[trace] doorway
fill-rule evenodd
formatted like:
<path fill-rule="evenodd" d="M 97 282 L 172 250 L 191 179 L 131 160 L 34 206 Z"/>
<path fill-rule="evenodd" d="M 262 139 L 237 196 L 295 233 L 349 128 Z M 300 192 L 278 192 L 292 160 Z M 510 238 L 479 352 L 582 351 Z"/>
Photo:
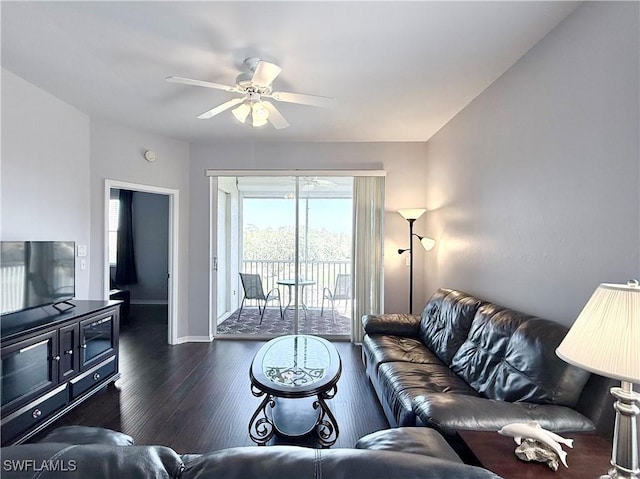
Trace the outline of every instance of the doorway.
<path fill-rule="evenodd" d="M 352 304 L 351 288 L 353 187 L 353 176 L 322 176 L 314 175 L 264 176 L 217 176 L 211 178 L 211 236 L 212 244 L 211 305 L 212 325 L 216 337 L 264 339 L 284 334 L 315 334 L 334 339 L 348 339 L 351 330 Z M 261 309 L 267 299 L 266 309 Z"/>
<path fill-rule="evenodd" d="M 178 233 L 177 229 L 178 219 L 178 190 L 110 180 L 105 181 L 105 223 L 104 298 L 109 297 L 109 292 L 112 279 L 112 266 L 113 254 L 110 258 L 113 241 L 113 231 L 111 231 L 109 218 L 113 192 L 119 190 L 127 190 L 139 195 L 140 203 L 139 208 L 147 208 L 140 211 L 143 220 L 155 222 L 155 227 L 149 223 L 140 226 L 143 234 L 149 229 L 160 228 L 159 234 L 163 236 L 160 241 L 152 241 L 156 248 L 153 252 L 152 243 L 141 249 L 141 262 L 146 265 L 147 277 L 153 279 L 145 281 L 144 287 L 139 287 L 141 294 L 161 299 L 144 299 L 146 303 L 151 302 L 157 304 L 167 303 L 168 331 L 168 344 L 178 344 L 176 320 L 178 308 L 177 282 L 178 272 Z M 150 211 L 149 208 L 155 208 L 156 214 L 147 215 L 143 211 Z M 154 265 L 153 254 L 159 261 Z M 162 294 L 163 287 L 167 294 Z M 157 270 L 159 264 L 162 271 Z M 151 218 L 152 215 L 161 218 Z M 157 250 L 158 244 L 161 250 Z"/>

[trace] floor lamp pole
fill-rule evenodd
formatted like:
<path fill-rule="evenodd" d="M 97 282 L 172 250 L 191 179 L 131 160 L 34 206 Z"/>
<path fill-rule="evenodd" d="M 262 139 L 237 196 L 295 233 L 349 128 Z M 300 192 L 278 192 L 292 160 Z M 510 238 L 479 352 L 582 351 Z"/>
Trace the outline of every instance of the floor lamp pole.
<path fill-rule="evenodd" d="M 409 282 L 409 314 L 412 314 L 413 294 L 413 225 L 416 219 L 408 219 L 409 225 L 409 259 L 410 263 Z"/>
<path fill-rule="evenodd" d="M 409 265 L 410 269 L 409 274 L 409 314 L 413 314 L 413 255 L 414 251 L 413 244 L 413 237 L 417 236 L 425 250 L 429 251 L 435 244 L 434 240 L 414 234 L 413 227 L 415 220 L 421 217 L 427 210 L 424 208 L 407 208 L 397 210 L 398 213 L 409 222 L 409 247 L 405 249 L 398 249 L 398 254 L 409 253 Z"/>

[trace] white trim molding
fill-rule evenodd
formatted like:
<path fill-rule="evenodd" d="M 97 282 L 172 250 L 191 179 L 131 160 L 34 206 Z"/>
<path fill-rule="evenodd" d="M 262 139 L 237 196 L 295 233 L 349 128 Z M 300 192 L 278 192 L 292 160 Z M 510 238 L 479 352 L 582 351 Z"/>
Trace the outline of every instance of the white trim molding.
<path fill-rule="evenodd" d="M 169 244 L 168 313 L 168 344 L 179 344 L 177 321 L 179 308 L 179 296 L 178 292 L 179 276 L 179 190 L 176 189 L 105 179 L 104 230 L 103 247 L 104 253 L 103 266 L 104 270 L 103 283 L 103 294 L 105 299 L 109 297 L 110 276 L 109 253 L 109 223 L 109 202 L 111 189 L 123 189 L 140 192 L 160 194 L 169 196 Z"/>

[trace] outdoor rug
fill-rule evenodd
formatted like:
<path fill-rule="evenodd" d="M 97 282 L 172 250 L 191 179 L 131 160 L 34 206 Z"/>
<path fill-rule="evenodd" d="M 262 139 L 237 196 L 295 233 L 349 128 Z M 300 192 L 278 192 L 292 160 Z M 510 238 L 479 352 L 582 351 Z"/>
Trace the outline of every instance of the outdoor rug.
<path fill-rule="evenodd" d="M 241 319 L 237 321 L 238 311 L 234 312 L 223 322 L 217 326 L 217 334 L 249 335 L 273 335 L 294 334 L 293 327 L 293 312 L 290 308 L 285 315 L 284 320 L 280 318 L 279 310 L 277 306 L 269 305 L 260 326 L 260 314 L 257 308 L 243 308 Z M 307 315 L 301 310 L 299 314 L 299 334 L 326 335 L 349 335 L 351 328 L 351 319 L 343 315 L 340 310 L 336 309 L 334 323 L 330 310 L 325 309 L 323 317 L 320 313 L 320 309 L 308 309 Z"/>

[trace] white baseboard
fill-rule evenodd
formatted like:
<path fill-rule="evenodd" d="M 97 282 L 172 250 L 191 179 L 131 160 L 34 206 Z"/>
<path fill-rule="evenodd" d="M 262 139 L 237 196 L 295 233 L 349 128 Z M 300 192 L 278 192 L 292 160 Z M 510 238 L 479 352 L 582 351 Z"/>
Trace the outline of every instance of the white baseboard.
<path fill-rule="evenodd" d="M 182 344 L 192 342 L 211 342 L 215 339 L 213 337 L 205 336 L 184 336 L 186 337 L 181 337 L 176 340 L 175 344 Z"/>
<path fill-rule="evenodd" d="M 143 300 L 137 299 L 139 300 L 132 300 L 131 299 L 130 304 L 141 304 L 160 305 L 168 305 L 168 300 Z"/>

